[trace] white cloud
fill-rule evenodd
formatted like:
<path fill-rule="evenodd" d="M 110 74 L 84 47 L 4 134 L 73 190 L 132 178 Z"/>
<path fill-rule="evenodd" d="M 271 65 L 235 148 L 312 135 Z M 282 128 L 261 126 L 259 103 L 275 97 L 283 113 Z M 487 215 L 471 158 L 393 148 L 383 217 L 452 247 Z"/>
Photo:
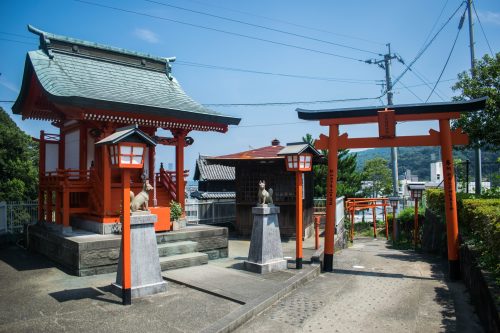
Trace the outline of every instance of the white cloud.
<path fill-rule="evenodd" d="M 160 40 L 156 34 L 150 30 L 142 28 L 137 28 L 136 30 L 135 28 L 134 35 L 137 37 L 149 43 L 153 43 L 154 44 L 159 43 Z"/>
<path fill-rule="evenodd" d="M 482 23 L 491 23 L 496 25 L 500 25 L 500 13 L 496 12 L 487 11 L 485 12 L 480 12 L 482 11 L 478 12 L 478 15 Z"/>

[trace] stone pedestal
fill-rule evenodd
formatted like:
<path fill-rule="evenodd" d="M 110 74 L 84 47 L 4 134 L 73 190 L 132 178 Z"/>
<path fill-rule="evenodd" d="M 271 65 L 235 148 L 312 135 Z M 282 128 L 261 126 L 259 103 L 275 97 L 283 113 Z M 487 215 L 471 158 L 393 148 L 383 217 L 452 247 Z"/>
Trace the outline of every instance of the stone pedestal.
<path fill-rule="evenodd" d="M 162 277 L 156 238 L 154 227 L 154 223 L 157 222 L 157 216 L 147 211 L 145 212 L 133 212 L 131 215 L 131 229 L 130 233 L 131 241 L 131 297 L 136 298 L 167 291 L 167 284 Z M 120 248 L 120 254 L 116 279 L 116 283 L 112 284 L 112 290 L 116 295 L 121 297 L 122 285 L 123 263 L 123 243 Z"/>
<path fill-rule="evenodd" d="M 252 208 L 253 218 L 253 226 L 250 247 L 248 256 L 248 260 L 244 261 L 244 267 L 246 270 L 262 274 L 287 269 L 287 261 L 283 259 L 283 255 L 278 221 L 279 207 L 271 205 L 263 205 Z"/>

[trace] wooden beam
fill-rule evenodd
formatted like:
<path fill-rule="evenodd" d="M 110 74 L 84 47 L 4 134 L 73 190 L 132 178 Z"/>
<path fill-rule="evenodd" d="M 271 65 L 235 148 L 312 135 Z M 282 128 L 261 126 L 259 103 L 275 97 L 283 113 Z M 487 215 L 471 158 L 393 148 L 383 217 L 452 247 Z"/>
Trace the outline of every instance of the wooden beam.
<path fill-rule="evenodd" d="M 395 122 L 408 121 L 425 121 L 429 120 L 452 119 L 457 119 L 461 116 L 459 112 L 451 112 L 447 113 L 435 113 L 421 114 L 395 115 Z M 320 119 L 320 125 L 327 126 L 334 124 L 341 125 L 363 124 L 370 123 L 378 123 L 378 116 L 366 116 L 362 117 L 337 118 L 329 119 Z M 385 111 L 382 108 L 381 111 Z"/>

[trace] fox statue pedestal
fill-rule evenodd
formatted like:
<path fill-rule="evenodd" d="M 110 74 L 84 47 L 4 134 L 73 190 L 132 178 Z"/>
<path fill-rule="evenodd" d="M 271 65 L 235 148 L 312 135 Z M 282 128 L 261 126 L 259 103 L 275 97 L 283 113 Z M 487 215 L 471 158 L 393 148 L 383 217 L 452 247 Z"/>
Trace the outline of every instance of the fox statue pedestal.
<path fill-rule="evenodd" d="M 136 298 L 163 292 L 167 290 L 167 284 L 162 278 L 155 232 L 153 223 L 157 222 L 157 215 L 152 214 L 148 211 L 138 211 L 131 213 L 130 217 L 131 259 L 131 297 Z M 112 284 L 113 293 L 121 297 L 122 287 L 123 261 L 123 244 L 121 245 L 120 254 L 116 279 L 116 283 Z"/>
<path fill-rule="evenodd" d="M 244 268 L 249 271 L 262 274 L 269 273 L 275 271 L 283 270 L 287 268 L 287 261 L 283 259 L 283 254 L 282 250 L 279 226 L 278 219 L 278 215 L 280 210 L 278 206 L 264 204 L 252 208 L 253 218 L 253 224 L 250 247 L 248 256 L 248 260 L 244 261 Z"/>

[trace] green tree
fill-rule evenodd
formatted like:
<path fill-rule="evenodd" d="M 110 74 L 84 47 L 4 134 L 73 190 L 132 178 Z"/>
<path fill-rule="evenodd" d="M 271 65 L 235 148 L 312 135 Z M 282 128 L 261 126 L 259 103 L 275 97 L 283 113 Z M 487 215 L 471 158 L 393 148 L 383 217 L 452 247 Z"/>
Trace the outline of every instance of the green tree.
<path fill-rule="evenodd" d="M 474 76 L 471 72 L 464 71 L 458 75 L 459 81 L 451 88 L 462 93 L 458 96 L 453 99 L 459 101 L 487 96 L 488 98 L 485 109 L 477 112 L 462 113 L 460 118 L 452 124 L 455 128 L 460 127 L 470 136 L 472 146 L 482 146 L 494 150 L 498 150 L 500 146 L 500 53 L 497 53 L 494 58 L 486 54 L 482 59 L 475 62 Z"/>
<path fill-rule="evenodd" d="M 350 154 L 349 150 L 340 150 L 338 153 L 338 175 L 337 179 L 338 183 L 337 190 L 337 196 L 354 197 L 360 189 L 360 176 L 358 172 L 356 172 L 357 158 L 357 154 Z M 326 192 L 328 167 L 327 164 L 317 164 L 313 166 L 314 178 L 314 197 L 326 197 Z M 304 142 L 314 145 L 314 140 L 311 134 L 308 133 L 302 138 Z M 328 150 L 322 150 L 321 152 L 327 161 L 328 155 Z"/>
<path fill-rule="evenodd" d="M 38 144 L 21 130 L 17 126 L 4 109 L 0 108 L 0 201 L 14 201 L 31 200 L 37 198 L 38 174 Z"/>
<path fill-rule="evenodd" d="M 388 195 L 392 193 L 392 184 L 391 171 L 388 165 L 388 161 L 382 158 L 378 157 L 373 159 L 366 161 L 361 174 L 361 179 L 364 181 L 370 181 L 371 185 L 365 188 L 364 192 L 367 197 L 376 197 L 380 195 Z"/>

